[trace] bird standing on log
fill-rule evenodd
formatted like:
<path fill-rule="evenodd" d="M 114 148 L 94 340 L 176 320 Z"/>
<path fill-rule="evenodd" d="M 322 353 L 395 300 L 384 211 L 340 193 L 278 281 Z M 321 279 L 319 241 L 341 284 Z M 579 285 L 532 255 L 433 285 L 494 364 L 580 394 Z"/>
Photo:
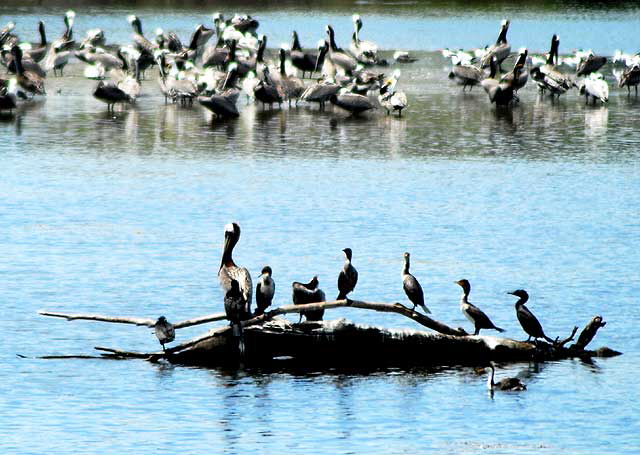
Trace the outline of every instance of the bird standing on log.
<path fill-rule="evenodd" d="M 232 278 L 230 281 L 230 287 L 225 294 L 224 301 L 225 312 L 233 330 L 233 336 L 238 338 L 240 354 L 244 354 L 244 342 L 242 334 L 242 328 L 241 321 L 247 319 L 246 309 L 247 305 L 243 292 L 241 291 L 239 282 Z"/>
<path fill-rule="evenodd" d="M 410 254 L 407 252 L 404 253 L 404 267 L 402 272 L 403 288 L 407 296 L 414 306 L 411 311 L 415 311 L 416 306 L 420 306 L 426 314 L 431 314 L 430 310 L 424 305 L 424 296 L 422 288 L 419 282 L 413 275 L 409 273 L 410 263 Z"/>
<path fill-rule="evenodd" d="M 260 315 L 264 313 L 267 308 L 271 305 L 275 290 L 275 283 L 272 277 L 272 270 L 270 266 L 264 266 L 256 287 L 256 307 L 255 316 Z"/>
<path fill-rule="evenodd" d="M 538 338 L 543 338 L 552 344 L 554 341 L 545 335 L 541 325 L 537 318 L 533 314 L 525 305 L 529 298 L 528 293 L 524 290 L 520 289 L 507 293 L 513 295 L 519 298 L 515 305 L 517 317 L 523 329 L 529 336 L 527 340 L 529 342 L 532 336 L 535 342 Z"/>
<path fill-rule="evenodd" d="M 351 264 L 352 256 L 352 251 L 349 247 L 342 250 L 345 255 L 345 262 L 343 268 L 340 273 L 338 279 L 338 287 L 339 293 L 337 297 L 337 300 L 347 299 L 347 295 L 355 288 L 358 280 L 358 273 L 354 266 Z"/>
<path fill-rule="evenodd" d="M 165 344 L 171 342 L 175 339 L 175 328 L 164 316 L 160 316 L 157 320 L 154 326 L 155 334 L 163 349 L 165 352 Z"/>
<path fill-rule="evenodd" d="M 246 268 L 237 266 L 232 257 L 233 249 L 237 243 L 240 237 L 240 228 L 238 224 L 234 222 L 226 225 L 224 233 L 225 239 L 221 263 L 218 275 L 219 281 L 225 295 L 231 288 L 233 279 L 237 281 L 241 292 L 242 292 L 246 307 L 245 314 L 250 315 L 252 292 L 252 280 L 249 272 Z"/>
<path fill-rule="evenodd" d="M 497 382 L 498 383 L 494 382 L 495 368 L 492 361 L 489 366 L 491 372 L 487 380 L 487 386 L 490 391 L 492 391 L 495 389 L 507 391 L 519 391 L 526 390 L 526 385 L 517 378 L 511 377 L 504 378 Z"/>
<path fill-rule="evenodd" d="M 297 282 L 292 282 L 292 296 L 294 305 L 301 305 L 326 301 L 325 293 L 320 289 L 318 287 L 319 282 L 317 276 L 314 276 L 310 282 L 306 284 Z M 301 312 L 299 322 L 301 322 L 303 314 L 307 321 L 322 321 L 324 313 L 324 309 L 320 309 L 320 310 Z"/>
<path fill-rule="evenodd" d="M 478 335 L 481 329 L 494 329 L 500 332 L 504 332 L 504 329 L 498 327 L 490 320 L 488 316 L 477 307 L 469 302 L 468 298 L 470 291 L 470 283 L 465 279 L 454 282 L 463 288 L 463 293 L 460 304 L 461 310 L 468 320 L 473 323 L 475 328 L 474 335 Z"/>

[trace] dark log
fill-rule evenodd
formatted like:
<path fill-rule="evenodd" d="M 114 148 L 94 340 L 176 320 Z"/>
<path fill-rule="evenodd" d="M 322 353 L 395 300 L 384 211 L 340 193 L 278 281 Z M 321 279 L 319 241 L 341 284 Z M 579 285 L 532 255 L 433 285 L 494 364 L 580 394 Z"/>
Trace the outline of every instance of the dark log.
<path fill-rule="evenodd" d="M 570 346 L 571 349 L 584 349 L 592 340 L 595 336 L 598 330 L 606 325 L 601 316 L 594 316 L 580 334 L 576 343 Z"/>

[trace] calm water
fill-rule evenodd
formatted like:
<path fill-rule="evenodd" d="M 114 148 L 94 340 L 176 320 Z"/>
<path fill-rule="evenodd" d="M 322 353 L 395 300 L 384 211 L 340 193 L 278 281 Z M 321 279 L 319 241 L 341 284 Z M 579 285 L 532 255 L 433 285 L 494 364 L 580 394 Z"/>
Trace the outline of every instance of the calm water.
<path fill-rule="evenodd" d="M 306 453 L 488 453 L 636 453 L 640 451 L 637 366 L 640 361 L 640 344 L 634 330 L 640 323 L 638 305 L 640 258 L 639 102 L 614 88 L 608 107 L 589 106 L 573 91 L 556 104 L 538 98 L 532 85 L 521 91 L 522 104 L 508 113 L 494 110 L 480 91 L 464 95 L 446 79 L 446 63 L 433 49 L 449 45 L 469 47 L 491 41 L 504 11 L 513 13 L 512 41 L 532 37 L 530 47 L 546 47 L 548 35 L 562 25 L 566 47 L 593 47 L 608 52 L 636 43 L 638 11 L 625 6 L 605 13 L 596 9 L 559 10 L 545 5 L 522 13 L 503 3 L 489 11 L 449 4 L 452 17 L 429 5 L 360 4 L 369 36 L 389 48 L 416 48 L 420 62 L 404 67 L 400 84 L 411 102 L 404 119 L 374 113 L 356 120 L 330 110 L 320 115 L 313 106 L 270 111 L 243 105 L 240 120 L 214 123 L 204 110 L 165 106 L 154 81 L 146 81 L 138 105 L 108 116 L 105 106 L 89 95 L 94 83 L 75 76 L 48 80 L 48 98 L 23 105 L 15 116 L 0 116 L 0 285 L 4 333 L 0 356 L 0 447 L 3 453 Z M 625 352 L 621 358 L 506 365 L 497 374 L 521 375 L 530 388 L 526 393 L 487 395 L 484 378 L 469 368 L 363 371 L 300 371 L 287 369 L 226 371 L 156 365 L 141 361 L 21 359 L 15 355 L 93 354 L 96 345 L 145 351 L 158 349 L 154 335 L 145 328 L 39 318 L 38 309 L 151 317 L 163 314 L 174 321 L 222 310 L 222 297 L 216 280 L 225 224 L 233 219 L 243 227 L 235 258 L 256 276 L 265 263 L 273 267 L 279 305 L 289 302 L 289 282 L 317 275 L 328 296 L 335 295 L 342 248 L 350 246 L 361 277 L 353 297 L 377 301 L 404 301 L 400 280 L 403 251 L 412 252 L 412 270 L 425 287 L 426 301 L 437 320 L 470 329 L 458 308 L 459 289 L 452 281 L 465 277 L 472 281 L 472 299 L 515 339 L 524 338 L 507 291 L 524 287 L 532 295 L 530 306 L 552 336 L 563 336 L 598 313 L 608 322 L 595 339 L 592 347 L 607 346 Z M 352 6 L 333 6 L 310 16 L 287 4 L 284 11 L 256 10 L 274 44 L 285 41 L 295 22 L 308 44 L 317 41 L 327 20 L 349 29 Z M 214 9 L 177 9 L 143 10 L 147 31 L 166 20 L 184 35 Z M 85 34 L 88 13 L 113 36 L 127 40 L 126 7 L 117 2 L 105 12 L 78 8 L 77 32 Z M 402 317 L 346 309 L 328 314 L 366 324 L 398 328 L 417 328 Z M 28 5 L 18 10 L 0 5 L 0 24 L 16 17 L 35 28 L 39 8 Z M 178 332 L 179 342 L 204 331 L 202 326 Z"/>

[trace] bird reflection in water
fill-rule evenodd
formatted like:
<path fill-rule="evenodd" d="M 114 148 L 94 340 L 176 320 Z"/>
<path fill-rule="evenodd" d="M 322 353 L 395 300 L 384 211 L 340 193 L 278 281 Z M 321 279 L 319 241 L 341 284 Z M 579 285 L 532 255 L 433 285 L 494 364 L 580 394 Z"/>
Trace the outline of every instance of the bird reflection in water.
<path fill-rule="evenodd" d="M 585 106 L 585 115 L 584 119 L 585 125 L 585 135 L 592 138 L 597 137 L 603 137 L 606 135 L 608 127 L 608 118 L 609 110 L 607 106 L 597 106 L 595 107 Z"/>

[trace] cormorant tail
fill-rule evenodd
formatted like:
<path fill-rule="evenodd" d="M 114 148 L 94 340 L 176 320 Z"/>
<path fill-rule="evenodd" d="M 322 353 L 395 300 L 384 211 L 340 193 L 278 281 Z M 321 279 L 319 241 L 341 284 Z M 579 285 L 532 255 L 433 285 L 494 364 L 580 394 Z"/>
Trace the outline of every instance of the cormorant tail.
<path fill-rule="evenodd" d="M 424 312 L 427 314 L 431 314 L 431 311 L 425 306 L 427 305 L 421 304 L 420 303 L 420 307 L 423 308 Z"/>
<path fill-rule="evenodd" d="M 341 291 L 340 291 L 336 299 L 337 300 L 343 300 L 347 298 L 347 295 L 345 294 Z"/>

